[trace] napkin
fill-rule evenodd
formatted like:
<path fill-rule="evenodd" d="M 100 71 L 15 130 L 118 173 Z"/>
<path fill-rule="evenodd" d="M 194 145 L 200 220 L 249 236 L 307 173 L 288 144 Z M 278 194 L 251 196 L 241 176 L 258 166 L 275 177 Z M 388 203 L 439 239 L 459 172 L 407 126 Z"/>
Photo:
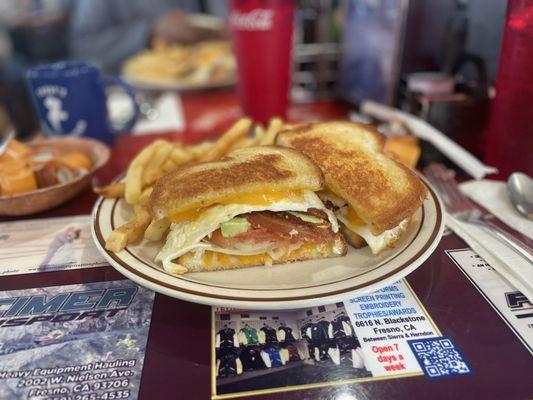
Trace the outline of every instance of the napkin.
<path fill-rule="evenodd" d="M 365 101 L 361 103 L 360 110 L 363 113 L 382 120 L 395 120 L 399 121 L 406 126 L 413 135 L 431 143 L 452 161 L 463 169 L 463 170 L 476 179 L 482 179 L 486 174 L 496 173 L 497 169 L 484 164 L 474 156 L 445 135 L 423 120 L 412 115 L 394 108 L 370 101 Z"/>
<path fill-rule="evenodd" d="M 494 238 L 483 229 L 477 226 L 460 221 L 449 214 L 446 214 L 446 225 L 451 229 L 459 236 L 480 256 L 505 279 L 513 286 L 528 298 L 528 299 L 533 304 L 533 265 L 526 260 L 507 246 Z"/>
<path fill-rule="evenodd" d="M 529 301 L 533 303 L 533 265 L 505 244 L 496 239 L 484 229 L 478 226 L 461 221 L 447 213 L 446 218 L 446 225 L 460 237 L 495 270 L 514 287 L 527 297 Z M 463 183 L 459 188 L 470 197 L 506 223 L 530 238 L 533 227 L 532 223 L 524 218 L 521 222 L 509 206 L 505 190 L 505 183 L 485 180 Z"/>
<path fill-rule="evenodd" d="M 529 238 L 533 240 L 533 221 L 527 219 L 520 215 L 511 202 L 507 190 L 507 186 L 505 182 L 490 180 L 474 180 L 463 183 L 459 186 L 461 191 L 468 197 L 481 205 L 506 224 Z"/>
<path fill-rule="evenodd" d="M 175 93 L 167 92 L 158 97 L 151 105 L 156 111 L 157 117 L 152 120 L 145 118 L 141 118 L 136 124 L 133 133 L 135 135 L 173 131 L 182 131 L 185 127 L 185 121 L 183 109 L 180 96 Z"/>
<path fill-rule="evenodd" d="M 180 96 L 172 92 L 165 92 L 150 102 L 150 107 L 154 109 L 156 116 L 152 121 L 141 113 L 138 120 L 133 129 L 132 134 L 137 135 L 173 131 L 182 131 L 185 127 L 185 121 L 183 109 Z M 110 93 L 108 100 L 109 113 L 112 120 L 117 120 L 129 119 L 133 113 L 133 105 L 130 97 L 121 91 L 115 91 Z"/>

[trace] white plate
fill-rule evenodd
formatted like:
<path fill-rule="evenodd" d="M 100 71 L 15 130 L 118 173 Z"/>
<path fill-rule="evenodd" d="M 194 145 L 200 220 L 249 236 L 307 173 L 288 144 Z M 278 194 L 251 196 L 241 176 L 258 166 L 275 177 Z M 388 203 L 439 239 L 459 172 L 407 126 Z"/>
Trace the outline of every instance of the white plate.
<path fill-rule="evenodd" d="M 316 306 L 341 301 L 350 295 L 371 292 L 403 278 L 422 264 L 435 249 L 441 238 L 444 226 L 442 206 L 433 189 L 428 185 L 429 197 L 415 214 L 407 231 L 393 249 L 386 250 L 374 257 L 367 247 L 360 249 L 350 248 L 346 256 L 337 258 L 312 260 L 268 267 L 264 266 L 225 271 L 194 273 L 177 276 L 169 275 L 153 259 L 163 242 L 141 242 L 130 246 L 116 254 L 105 250 L 105 240 L 113 229 L 126 222 L 132 213 L 132 208 L 122 199 L 109 199 L 99 198 L 93 209 L 93 236 L 97 247 L 110 264 L 127 277 L 143 286 L 166 295 L 193 302 L 222 307 L 231 307 L 247 309 L 285 309 Z"/>

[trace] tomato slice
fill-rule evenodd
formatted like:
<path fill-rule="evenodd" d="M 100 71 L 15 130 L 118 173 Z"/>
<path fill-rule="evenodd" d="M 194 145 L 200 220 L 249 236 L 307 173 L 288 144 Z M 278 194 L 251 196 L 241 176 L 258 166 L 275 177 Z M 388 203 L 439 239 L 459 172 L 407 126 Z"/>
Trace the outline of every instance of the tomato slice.
<path fill-rule="evenodd" d="M 318 244 L 331 240 L 334 236 L 329 222 L 325 213 L 319 210 L 314 210 L 308 214 L 321 218 L 323 222 L 318 224 L 307 222 L 293 215 L 286 212 L 276 212 L 266 211 L 249 213 L 240 216 L 247 218 L 252 226 L 247 232 L 240 233 L 232 237 L 226 237 L 222 236 L 220 229 L 213 232 L 210 241 L 218 246 L 226 248 L 239 248 L 248 247 L 261 244 L 261 246 L 270 243 L 278 245 L 282 244 L 287 245 L 291 243 L 304 242 L 310 242 Z"/>

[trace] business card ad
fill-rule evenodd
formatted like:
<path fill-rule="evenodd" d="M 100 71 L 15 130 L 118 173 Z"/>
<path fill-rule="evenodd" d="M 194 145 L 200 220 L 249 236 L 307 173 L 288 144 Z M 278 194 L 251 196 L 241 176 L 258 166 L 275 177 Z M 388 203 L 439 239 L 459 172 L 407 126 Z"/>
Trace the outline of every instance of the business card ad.
<path fill-rule="evenodd" d="M 370 294 L 350 297 L 339 303 L 295 310 L 261 311 L 236 310 L 213 307 L 212 337 L 212 353 L 213 399 L 230 398 L 247 394 L 272 393 L 369 381 L 425 375 L 432 379 L 472 373 L 472 369 L 452 338 L 444 337 L 406 281 L 402 280 Z"/>
<path fill-rule="evenodd" d="M 75 269 L 99 267 L 108 264 L 95 247 L 91 235 L 91 220 L 89 215 L 16 221 L 0 223 L 0 276 Z"/>
<path fill-rule="evenodd" d="M 40 399 L 92 400 L 137 399 L 152 312 L 154 293 L 127 280 L 8 291 L 0 292 L 0 399 Z"/>
<path fill-rule="evenodd" d="M 344 302 L 349 314 L 357 337 L 360 343 L 367 368 L 371 371 L 374 376 L 392 375 L 422 372 L 421 368 L 408 344 L 408 340 L 422 338 L 440 336 L 438 329 L 410 289 L 404 281 L 399 281 L 394 284 L 386 287 L 371 294 L 349 298 Z"/>

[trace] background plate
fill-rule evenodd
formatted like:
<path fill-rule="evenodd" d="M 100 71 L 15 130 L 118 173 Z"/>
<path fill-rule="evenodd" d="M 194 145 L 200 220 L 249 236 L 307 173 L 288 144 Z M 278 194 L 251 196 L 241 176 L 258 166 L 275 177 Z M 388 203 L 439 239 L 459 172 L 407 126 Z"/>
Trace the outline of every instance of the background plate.
<path fill-rule="evenodd" d="M 236 77 L 230 80 L 222 82 L 210 83 L 212 82 L 200 83 L 188 83 L 185 81 L 155 81 L 138 78 L 130 75 L 123 74 L 122 79 L 135 89 L 149 91 L 167 91 L 186 92 L 207 90 L 229 88 L 234 86 L 237 81 Z"/>

